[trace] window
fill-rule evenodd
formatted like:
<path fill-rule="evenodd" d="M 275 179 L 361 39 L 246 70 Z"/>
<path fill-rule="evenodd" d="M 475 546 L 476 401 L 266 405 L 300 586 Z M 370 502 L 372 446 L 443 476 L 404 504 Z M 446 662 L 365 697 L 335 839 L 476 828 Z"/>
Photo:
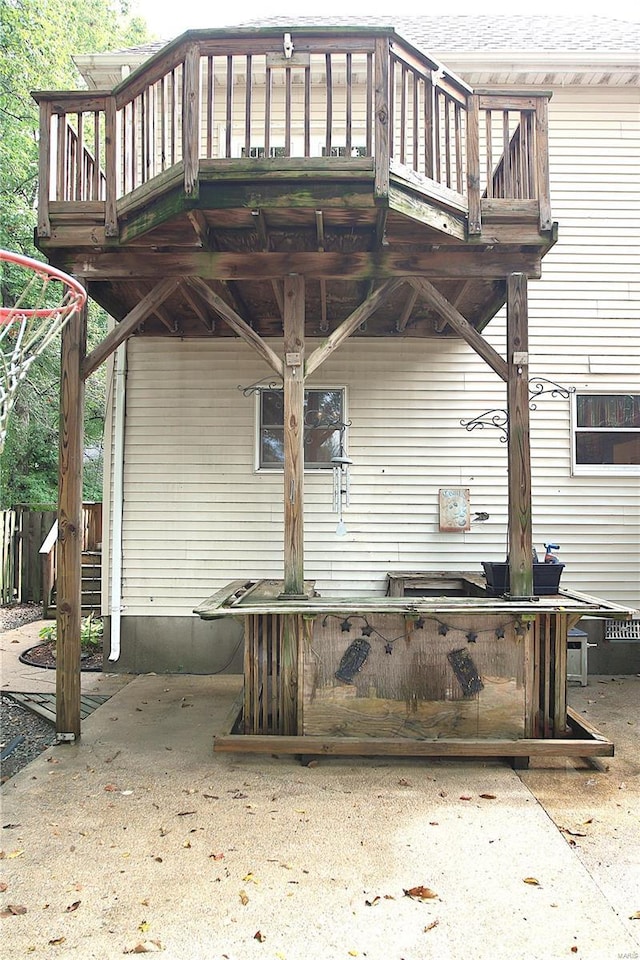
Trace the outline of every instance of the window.
<path fill-rule="evenodd" d="M 322 147 L 322 156 L 339 157 L 347 157 L 347 151 L 346 146 L 331 146 L 329 154 L 325 144 Z M 366 147 L 362 146 L 352 146 L 350 156 L 353 158 L 362 158 L 367 156 Z"/>
<path fill-rule="evenodd" d="M 248 155 L 245 146 L 241 146 L 241 157 L 246 157 L 262 159 L 265 158 L 265 150 L 264 146 L 250 146 Z M 285 158 L 285 146 L 271 146 L 269 149 L 269 158 Z"/>
<path fill-rule="evenodd" d="M 331 460 L 341 453 L 341 437 L 345 428 L 344 419 L 344 389 L 307 389 L 305 393 L 304 405 L 305 411 L 304 439 L 305 467 L 318 469 L 331 468 Z M 259 469 L 280 469 L 284 461 L 284 414 L 283 391 L 267 389 L 259 392 Z"/>
<path fill-rule="evenodd" d="M 577 394 L 574 399 L 574 445 L 573 450 L 574 470 L 575 474 L 640 473 L 640 394 Z"/>

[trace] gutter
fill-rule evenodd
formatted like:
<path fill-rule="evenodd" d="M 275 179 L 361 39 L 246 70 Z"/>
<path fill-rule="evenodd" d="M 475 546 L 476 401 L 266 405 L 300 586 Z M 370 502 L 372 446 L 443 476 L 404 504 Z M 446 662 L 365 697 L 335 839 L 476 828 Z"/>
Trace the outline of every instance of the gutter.
<path fill-rule="evenodd" d="M 111 526 L 111 583 L 110 622 L 110 650 L 108 661 L 113 662 L 119 661 L 121 650 L 122 584 L 122 530 L 124 471 L 125 416 L 125 393 L 127 362 L 126 341 L 117 348 L 115 367 L 115 401 L 114 424 L 112 497 Z"/>

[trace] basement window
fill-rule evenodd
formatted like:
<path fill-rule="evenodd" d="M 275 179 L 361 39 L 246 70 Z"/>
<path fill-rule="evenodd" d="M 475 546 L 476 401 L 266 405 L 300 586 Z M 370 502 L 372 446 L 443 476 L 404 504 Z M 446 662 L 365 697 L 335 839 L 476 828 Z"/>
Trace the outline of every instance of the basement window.
<path fill-rule="evenodd" d="M 587 394 L 577 393 L 573 399 L 573 474 L 603 475 L 608 474 L 640 474 L 640 395 L 626 393 Z"/>
<path fill-rule="evenodd" d="M 304 408 L 304 468 L 319 469 L 332 469 L 332 458 L 340 455 L 341 445 L 341 433 L 345 428 L 344 416 L 345 392 L 343 388 L 305 389 Z M 258 463 L 259 469 L 282 469 L 284 461 L 284 396 L 282 390 L 265 389 L 259 392 L 259 449 Z"/>

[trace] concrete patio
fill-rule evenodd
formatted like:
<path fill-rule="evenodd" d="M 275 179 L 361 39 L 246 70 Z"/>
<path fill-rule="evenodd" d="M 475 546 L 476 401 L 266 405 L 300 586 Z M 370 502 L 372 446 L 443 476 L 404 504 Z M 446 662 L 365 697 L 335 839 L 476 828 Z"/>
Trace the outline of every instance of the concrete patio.
<path fill-rule="evenodd" d="M 640 768 L 637 707 L 640 677 L 590 677 L 588 688 L 571 687 L 571 703 L 616 742 L 616 756 L 599 769 L 576 760 L 553 760 L 518 773 L 499 761 L 324 760 L 305 768 L 291 758 L 213 755 L 211 738 L 224 730 L 242 682 L 238 676 L 83 675 L 83 688 L 113 695 L 84 722 L 81 743 L 51 748 L 3 786 L 2 907 L 27 908 L 2 920 L 5 956 L 104 958 L 161 948 L 167 960 L 248 960 L 339 960 L 357 956 L 377 960 L 461 960 L 466 957 L 550 960 L 572 956 L 605 960 L 640 957 L 640 889 Z M 16 651 L 37 641 L 37 623 L 2 636 L 2 690 L 34 690 L 54 682 L 54 673 L 19 664 Z"/>

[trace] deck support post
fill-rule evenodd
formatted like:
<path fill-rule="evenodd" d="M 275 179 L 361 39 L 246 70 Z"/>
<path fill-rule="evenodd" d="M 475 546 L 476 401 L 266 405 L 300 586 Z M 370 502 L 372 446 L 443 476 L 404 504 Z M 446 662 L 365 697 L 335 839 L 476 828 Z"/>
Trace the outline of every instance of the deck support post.
<path fill-rule="evenodd" d="M 304 597 L 304 536 L 303 513 L 304 485 L 304 418 L 305 282 L 303 276 L 291 275 L 284 278 L 284 553 L 284 577 L 283 598 Z M 297 733 L 299 616 L 283 616 L 281 677 L 283 698 L 281 719 L 283 735 Z"/>
<path fill-rule="evenodd" d="M 509 274 L 507 281 L 507 362 L 508 366 L 507 399 L 509 426 L 508 453 L 508 526 L 510 593 L 512 597 L 528 597 L 533 595 L 531 469 L 529 423 L 529 366 L 528 343 L 527 280 L 525 274 Z"/>
<path fill-rule="evenodd" d="M 82 473 L 84 432 L 84 384 L 81 371 L 86 349 L 86 308 L 73 314 L 62 331 L 60 403 L 59 477 L 57 569 L 57 649 L 56 672 L 56 731 L 58 741 L 74 741 L 80 739 L 81 727 L 80 717 L 81 631 Z"/>

